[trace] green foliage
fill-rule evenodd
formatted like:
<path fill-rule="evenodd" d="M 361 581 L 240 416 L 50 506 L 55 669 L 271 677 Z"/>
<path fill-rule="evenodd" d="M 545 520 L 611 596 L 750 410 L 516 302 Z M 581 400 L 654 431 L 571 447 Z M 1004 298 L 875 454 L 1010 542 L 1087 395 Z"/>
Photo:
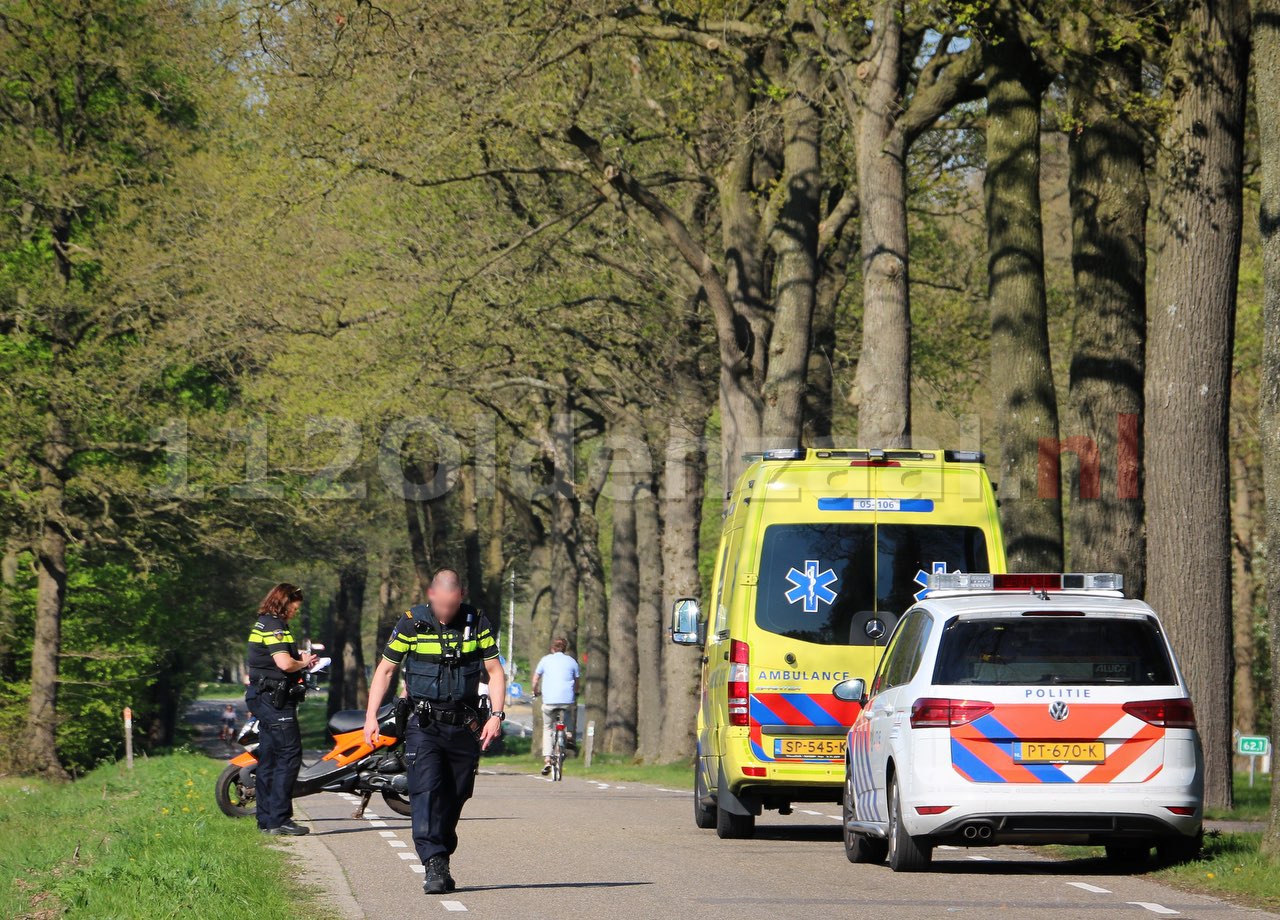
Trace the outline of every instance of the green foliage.
<path fill-rule="evenodd" d="M 226 655 L 229 643 L 242 641 L 243 614 L 221 608 L 218 590 L 202 583 L 208 572 L 196 564 L 144 573 L 111 556 L 73 557 L 62 636 L 58 749 L 62 762 L 76 774 L 123 755 L 122 711 L 127 705 L 134 709 L 136 750 L 157 750 L 171 743 L 167 721 L 193 690 L 197 680 Z M 0 748 L 8 758 L 21 750 L 30 674 L 20 670 L 15 680 L 0 684 Z M 36 590 L 28 559 L 23 560 L 21 579 L 7 597 L 15 614 L 12 652 L 24 668 L 29 665 Z M 0 763 L 0 772 L 12 769 L 10 764 Z"/>
<path fill-rule="evenodd" d="M 288 854 L 267 844 L 252 821 L 228 819 L 214 803 L 213 788 L 221 763 L 196 754 L 177 755 L 139 759 L 131 772 L 122 764 L 106 764 L 72 784 L 53 785 L 37 781 L 0 779 L 0 909 L 3 916 L 62 916 L 92 920 L 137 920 L 167 917 L 217 920 L 231 916 L 326 916 L 293 879 Z"/>

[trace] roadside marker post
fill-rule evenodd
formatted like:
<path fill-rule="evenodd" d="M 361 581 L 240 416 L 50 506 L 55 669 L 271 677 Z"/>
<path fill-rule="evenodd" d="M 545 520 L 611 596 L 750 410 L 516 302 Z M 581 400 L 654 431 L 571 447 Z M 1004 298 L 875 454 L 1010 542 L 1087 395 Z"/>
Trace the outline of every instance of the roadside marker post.
<path fill-rule="evenodd" d="M 1249 757 L 1249 785 L 1252 789 L 1254 785 L 1256 764 L 1259 757 L 1266 757 L 1270 752 L 1270 742 L 1267 736 L 1259 736 L 1239 735 L 1237 739 L 1236 749 L 1238 754 Z"/>
<path fill-rule="evenodd" d="M 132 719 L 132 711 L 130 707 L 125 707 L 123 711 L 125 751 L 127 767 L 133 769 Z"/>
<path fill-rule="evenodd" d="M 587 723 L 586 736 L 583 755 L 584 757 L 584 768 L 589 769 L 591 765 L 592 761 L 595 730 L 595 721 L 593 720 Z"/>

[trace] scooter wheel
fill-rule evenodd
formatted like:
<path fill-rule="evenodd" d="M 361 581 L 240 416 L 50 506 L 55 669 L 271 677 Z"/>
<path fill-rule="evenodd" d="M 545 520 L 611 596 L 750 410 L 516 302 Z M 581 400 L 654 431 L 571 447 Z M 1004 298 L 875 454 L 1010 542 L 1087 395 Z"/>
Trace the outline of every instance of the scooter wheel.
<path fill-rule="evenodd" d="M 411 816 L 411 809 L 409 799 L 390 789 L 383 789 L 382 795 L 387 806 L 398 815 L 406 817 Z"/>
<path fill-rule="evenodd" d="M 247 817 L 256 813 L 256 803 L 251 790 L 246 790 L 241 781 L 242 768 L 233 764 L 227 766 L 218 778 L 215 791 L 216 802 L 224 814 L 234 818 Z"/>

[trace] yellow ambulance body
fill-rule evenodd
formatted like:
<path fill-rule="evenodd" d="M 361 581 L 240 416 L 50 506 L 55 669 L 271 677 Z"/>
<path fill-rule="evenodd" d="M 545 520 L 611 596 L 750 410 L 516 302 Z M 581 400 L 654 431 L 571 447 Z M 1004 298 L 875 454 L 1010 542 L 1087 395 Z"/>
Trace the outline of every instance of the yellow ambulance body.
<path fill-rule="evenodd" d="M 927 575 L 936 572 L 1005 572 L 1005 557 L 995 499 L 980 453 L 960 451 L 799 449 L 770 451 L 752 460 L 727 497 L 709 604 L 704 608 L 693 599 L 678 600 L 673 619 L 673 640 L 704 647 L 695 765 L 695 819 L 699 827 L 715 827 L 722 838 L 751 836 L 756 818 L 766 807 L 788 815 L 794 802 L 840 802 L 844 779 L 845 735 L 859 713 L 857 704 L 837 701 L 831 689 L 846 678 L 871 678 L 895 621 L 926 589 Z"/>

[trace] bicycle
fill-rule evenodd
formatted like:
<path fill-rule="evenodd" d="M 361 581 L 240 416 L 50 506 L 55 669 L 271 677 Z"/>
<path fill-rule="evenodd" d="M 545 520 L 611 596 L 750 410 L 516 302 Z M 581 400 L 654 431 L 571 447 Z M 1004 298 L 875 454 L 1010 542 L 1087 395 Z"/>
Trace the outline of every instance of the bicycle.
<path fill-rule="evenodd" d="M 552 781 L 562 781 L 562 766 L 566 756 L 567 736 L 564 707 L 556 707 L 551 711 L 554 719 L 552 737 L 552 745 L 550 753 L 552 772 Z"/>

